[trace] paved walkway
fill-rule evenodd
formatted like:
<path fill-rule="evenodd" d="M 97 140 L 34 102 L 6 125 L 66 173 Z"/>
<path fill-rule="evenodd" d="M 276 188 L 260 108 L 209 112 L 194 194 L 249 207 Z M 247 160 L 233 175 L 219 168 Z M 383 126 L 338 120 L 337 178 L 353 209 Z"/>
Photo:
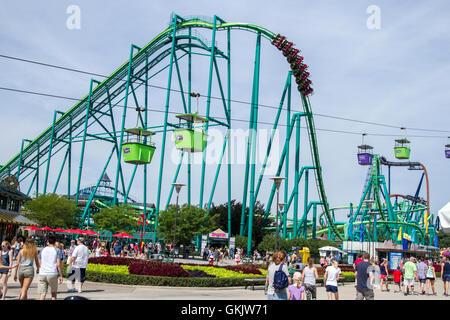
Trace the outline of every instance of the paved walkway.
<path fill-rule="evenodd" d="M 257 287 L 253 290 L 242 287 L 230 288 L 187 288 L 136 286 L 121 285 L 102 283 L 86 282 L 81 293 L 68 293 L 67 288 L 65 283 L 59 286 L 58 295 L 58 299 L 63 299 L 68 296 L 75 295 L 79 295 L 92 300 L 195 300 L 265 300 L 266 296 L 264 294 L 262 286 Z M 393 285 L 390 292 L 380 292 L 379 289 L 375 291 L 375 300 L 450 300 L 450 297 L 443 297 L 443 284 L 441 280 L 436 281 L 437 296 L 429 296 L 415 295 L 405 296 L 401 293 L 393 293 Z M 353 300 L 355 297 L 355 289 L 352 283 L 348 283 L 339 287 L 340 300 Z M 6 297 L 7 300 L 13 300 L 18 299 L 20 292 L 20 284 L 11 278 L 8 281 L 8 291 Z M 28 293 L 29 299 L 39 299 L 37 292 L 37 278 L 35 277 Z M 324 287 L 318 287 L 317 292 L 318 300 L 326 300 L 327 296 Z"/>
<path fill-rule="evenodd" d="M 59 286 L 58 295 L 58 300 L 63 299 L 69 296 L 78 295 L 85 297 L 91 300 L 203 300 L 266 300 L 267 298 L 264 294 L 262 286 L 258 286 L 253 290 L 242 287 L 226 288 L 199 288 L 165 287 L 122 285 L 105 283 L 90 282 L 88 281 L 84 284 L 82 293 L 69 293 L 65 282 Z M 394 286 L 390 286 L 391 292 L 381 292 L 378 288 L 375 292 L 375 300 L 450 300 L 450 297 L 443 297 L 443 281 L 437 280 L 435 284 L 438 295 L 434 296 L 413 295 L 405 296 L 401 293 L 394 292 Z M 353 283 L 347 283 L 339 286 L 339 294 L 341 300 L 355 300 L 355 289 Z M 20 294 L 20 283 L 14 281 L 13 277 L 8 278 L 8 290 L 5 300 L 17 300 Z M 28 299 L 40 299 L 37 290 L 37 277 L 35 277 L 28 292 Z M 196 259 L 175 259 L 175 262 L 195 264 L 208 264 L 209 262 L 198 258 Z M 323 286 L 317 287 L 317 300 L 327 300 L 327 295 Z M 225 260 L 218 265 L 235 265 L 234 260 Z M 416 281 L 416 288 L 419 288 L 419 283 Z M 48 294 L 46 299 L 50 299 L 50 294 Z"/>

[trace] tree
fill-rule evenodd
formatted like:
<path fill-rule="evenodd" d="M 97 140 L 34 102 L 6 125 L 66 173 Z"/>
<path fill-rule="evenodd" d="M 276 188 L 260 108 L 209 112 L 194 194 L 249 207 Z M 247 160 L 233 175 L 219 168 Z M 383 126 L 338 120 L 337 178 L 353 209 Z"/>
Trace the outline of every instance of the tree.
<path fill-rule="evenodd" d="M 237 248 L 241 248 L 246 249 L 248 244 L 248 238 L 249 237 L 245 236 L 236 235 L 235 238 L 235 247 Z M 252 240 L 252 248 L 256 247 L 255 246 L 255 242 L 256 241 Z"/>
<path fill-rule="evenodd" d="M 304 239 L 300 238 L 294 239 L 287 239 L 279 238 L 279 246 L 280 250 L 283 250 L 287 252 L 291 252 L 293 247 L 309 247 L 311 255 L 319 255 L 319 248 L 325 246 L 340 247 L 335 242 L 327 240 L 311 239 Z M 263 251 L 268 251 L 273 252 L 275 245 L 275 235 L 271 234 L 267 234 L 263 239 L 258 246 L 258 250 Z"/>
<path fill-rule="evenodd" d="M 102 208 L 99 212 L 95 214 L 93 218 L 95 223 L 100 230 L 109 230 L 114 233 L 124 232 L 128 232 L 133 230 L 137 228 L 137 224 L 138 214 L 131 208 L 126 205 L 119 205 L 117 206 Z"/>
<path fill-rule="evenodd" d="M 180 207 L 179 206 L 176 224 L 176 245 L 182 245 L 186 246 L 190 245 L 195 236 L 202 234 L 206 234 L 217 228 L 217 216 L 211 214 L 207 215 L 206 211 L 197 207 L 185 204 Z M 174 227 L 176 211 L 176 205 L 169 205 L 168 210 L 161 212 L 158 217 L 158 233 L 164 238 L 166 242 L 172 242 L 174 235 Z"/>
<path fill-rule="evenodd" d="M 256 201 L 254 209 L 252 239 L 252 243 L 254 242 L 257 244 L 262 241 L 263 237 L 271 231 L 269 231 L 262 228 L 272 225 L 270 219 L 264 219 L 265 210 L 264 205 L 257 201 Z M 230 203 L 231 211 L 231 236 L 235 236 L 240 235 L 240 227 L 241 221 L 242 205 L 240 202 L 236 202 L 236 200 L 232 200 Z M 210 214 L 217 214 L 219 217 L 218 224 L 219 222 L 219 227 L 223 230 L 228 230 L 228 201 L 227 203 L 217 206 L 216 207 L 213 203 L 210 209 Z M 246 221 L 248 221 L 249 208 L 246 208 L 245 213 Z M 243 247 L 244 248 L 248 247 L 246 243 Z M 247 235 L 247 232 L 244 234 Z"/>
<path fill-rule="evenodd" d="M 61 228 L 70 228 L 74 226 L 81 212 L 76 207 L 74 200 L 69 200 L 64 196 L 59 196 L 56 194 L 44 194 L 46 195 L 41 195 L 25 204 L 23 212 L 24 216 L 36 222 L 41 225 L 48 226 L 52 228 L 60 227 Z"/>
<path fill-rule="evenodd" d="M 450 247 L 450 234 L 445 234 L 441 229 L 438 234 L 438 243 L 440 248 L 446 248 Z"/>

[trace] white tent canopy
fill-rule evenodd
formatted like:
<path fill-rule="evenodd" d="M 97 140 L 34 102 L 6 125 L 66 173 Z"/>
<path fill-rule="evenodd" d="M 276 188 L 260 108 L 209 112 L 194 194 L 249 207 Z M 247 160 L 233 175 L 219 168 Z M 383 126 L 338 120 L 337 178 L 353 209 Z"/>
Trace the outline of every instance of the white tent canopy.
<path fill-rule="evenodd" d="M 323 256 L 327 254 L 327 252 L 334 253 L 341 252 L 339 253 L 343 253 L 345 252 L 337 248 L 329 246 L 327 246 L 319 248 L 319 252 L 321 256 Z"/>
<path fill-rule="evenodd" d="M 438 215 L 441 227 L 444 233 L 450 233 L 450 202 L 448 202 L 443 208 L 438 211 Z"/>

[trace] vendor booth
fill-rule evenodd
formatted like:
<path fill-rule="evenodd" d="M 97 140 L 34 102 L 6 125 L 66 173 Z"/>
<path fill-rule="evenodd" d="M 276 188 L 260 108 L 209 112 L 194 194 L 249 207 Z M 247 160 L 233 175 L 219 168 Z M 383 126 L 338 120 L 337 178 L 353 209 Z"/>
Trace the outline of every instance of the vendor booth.
<path fill-rule="evenodd" d="M 324 247 L 319 248 L 319 252 L 320 256 L 326 258 L 330 256 L 337 259 L 339 261 L 341 260 L 344 253 L 345 252 L 337 248 L 329 246 L 326 246 Z"/>

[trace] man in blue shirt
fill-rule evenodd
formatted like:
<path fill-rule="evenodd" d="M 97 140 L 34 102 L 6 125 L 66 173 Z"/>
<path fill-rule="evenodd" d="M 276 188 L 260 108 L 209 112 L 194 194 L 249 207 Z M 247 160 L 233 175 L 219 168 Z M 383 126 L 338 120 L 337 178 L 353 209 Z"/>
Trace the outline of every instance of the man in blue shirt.
<path fill-rule="evenodd" d="M 116 242 L 113 248 L 115 256 L 120 256 L 120 255 L 123 250 L 123 249 L 122 245 L 118 242 Z"/>
<path fill-rule="evenodd" d="M 362 256 L 363 261 L 358 263 L 355 268 L 356 288 L 356 300 L 374 300 L 373 284 L 374 282 L 373 267 L 369 261 L 370 257 L 368 253 L 364 253 Z"/>

